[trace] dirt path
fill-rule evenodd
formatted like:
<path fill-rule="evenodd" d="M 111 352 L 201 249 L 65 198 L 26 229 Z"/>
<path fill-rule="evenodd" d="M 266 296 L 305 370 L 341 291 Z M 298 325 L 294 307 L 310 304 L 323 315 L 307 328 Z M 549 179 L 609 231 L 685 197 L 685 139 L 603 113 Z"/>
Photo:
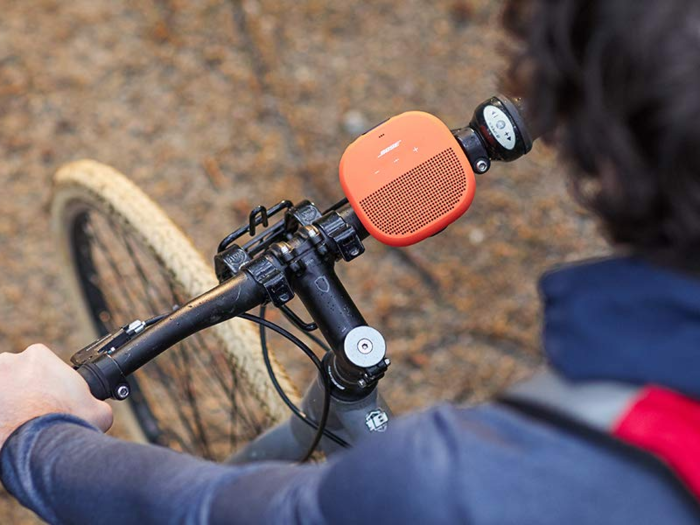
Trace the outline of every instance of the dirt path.
<path fill-rule="evenodd" d="M 35 1 L 0 0 L 0 179 L 2 211 L 0 226 L 0 351 L 17 350 L 39 340 L 64 350 L 81 347 L 60 282 L 48 226 L 51 175 L 64 162 L 83 157 L 96 158 L 128 174 L 163 206 L 208 257 L 221 237 L 242 221 L 252 206 L 309 197 L 323 206 L 341 197 L 336 166 L 345 146 L 360 132 L 389 116 L 412 108 L 433 112 L 455 128 L 469 120 L 473 107 L 496 91 L 497 76 L 503 67 L 497 0 L 315 1 L 273 0 Z M 593 225 L 568 200 L 560 168 L 549 152 L 540 149 L 514 166 L 499 166 L 480 179 L 476 202 L 468 216 L 436 238 L 404 250 L 392 250 L 371 241 L 365 259 L 340 271 L 368 320 L 386 333 L 393 362 L 387 396 L 399 412 L 444 400 L 474 402 L 485 398 L 539 364 L 536 278 L 549 265 L 598 253 L 604 249 Z M 0 501 L 2 523 L 31 523 L 26 513 Z"/>

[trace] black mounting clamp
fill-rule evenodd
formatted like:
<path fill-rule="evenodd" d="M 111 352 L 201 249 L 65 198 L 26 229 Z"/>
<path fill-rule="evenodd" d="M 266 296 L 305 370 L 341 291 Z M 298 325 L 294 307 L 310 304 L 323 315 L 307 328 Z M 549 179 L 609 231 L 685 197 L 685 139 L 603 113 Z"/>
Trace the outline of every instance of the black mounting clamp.
<path fill-rule="evenodd" d="M 337 213 L 333 212 L 326 215 L 320 219 L 315 223 L 332 241 L 337 252 L 344 260 L 348 262 L 363 254 L 365 249 L 360 237 L 354 227 L 347 222 Z"/>
<path fill-rule="evenodd" d="M 287 231 L 291 231 L 295 229 L 296 226 L 308 226 L 323 216 L 315 205 L 306 199 L 288 210 L 285 215 L 285 227 Z"/>
<path fill-rule="evenodd" d="M 237 244 L 234 244 L 215 255 L 214 259 L 215 267 L 215 271 L 218 281 L 222 283 L 239 273 L 243 265 L 251 261 L 251 258 L 247 252 Z"/>
<path fill-rule="evenodd" d="M 282 268 L 272 255 L 267 254 L 258 258 L 245 265 L 243 269 L 250 274 L 257 283 L 264 287 L 267 293 L 269 299 L 277 308 L 288 302 L 294 297 L 294 293 L 288 281 Z"/>

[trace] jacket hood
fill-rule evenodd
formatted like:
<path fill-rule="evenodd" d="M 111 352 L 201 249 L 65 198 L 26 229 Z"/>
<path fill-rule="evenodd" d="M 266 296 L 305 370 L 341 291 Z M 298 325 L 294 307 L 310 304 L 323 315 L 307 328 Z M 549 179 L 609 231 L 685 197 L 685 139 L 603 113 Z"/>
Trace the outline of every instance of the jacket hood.
<path fill-rule="evenodd" d="M 657 384 L 700 398 L 700 280 L 688 275 L 659 267 L 638 258 L 616 258 L 574 265 L 545 274 L 540 284 L 545 306 L 544 349 L 552 366 L 571 380 L 611 379 L 640 384 Z"/>

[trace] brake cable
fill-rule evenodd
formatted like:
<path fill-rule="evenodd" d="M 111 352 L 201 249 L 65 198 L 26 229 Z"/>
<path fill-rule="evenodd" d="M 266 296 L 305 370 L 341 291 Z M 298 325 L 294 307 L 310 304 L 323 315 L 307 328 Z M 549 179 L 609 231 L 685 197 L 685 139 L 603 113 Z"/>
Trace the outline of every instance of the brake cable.
<path fill-rule="evenodd" d="M 325 372 L 320 360 L 306 344 L 288 331 L 265 318 L 266 309 L 264 305 L 260 307 L 260 315 L 242 314 L 237 317 L 257 323 L 260 328 L 260 334 L 263 357 L 268 374 L 273 385 L 278 394 L 295 416 L 312 428 L 316 429 L 316 433 L 308 451 L 300 462 L 306 462 L 312 455 L 321 439 L 324 435 L 342 447 L 349 448 L 350 444 L 340 437 L 326 428 L 327 421 L 330 409 L 331 390 L 330 379 Z M 273 330 L 287 339 L 294 344 L 308 356 L 317 368 L 321 377 L 325 392 L 323 409 L 319 423 L 313 421 L 298 408 L 289 398 L 277 380 L 270 358 L 265 329 L 267 328 Z"/>

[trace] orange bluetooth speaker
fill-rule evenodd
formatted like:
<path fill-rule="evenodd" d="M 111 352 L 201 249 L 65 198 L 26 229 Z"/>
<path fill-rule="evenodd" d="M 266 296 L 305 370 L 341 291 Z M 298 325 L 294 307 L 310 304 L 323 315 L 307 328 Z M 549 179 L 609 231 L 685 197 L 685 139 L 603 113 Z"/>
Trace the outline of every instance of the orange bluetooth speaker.
<path fill-rule="evenodd" d="M 441 231 L 458 218 L 469 208 L 475 193 L 475 177 L 467 157 L 447 126 L 436 117 L 427 113 L 414 111 L 401 114 L 388 120 L 365 133 L 347 148 L 340 162 L 340 180 L 345 194 L 358 217 L 370 235 L 387 245 L 406 246 L 417 243 Z"/>

